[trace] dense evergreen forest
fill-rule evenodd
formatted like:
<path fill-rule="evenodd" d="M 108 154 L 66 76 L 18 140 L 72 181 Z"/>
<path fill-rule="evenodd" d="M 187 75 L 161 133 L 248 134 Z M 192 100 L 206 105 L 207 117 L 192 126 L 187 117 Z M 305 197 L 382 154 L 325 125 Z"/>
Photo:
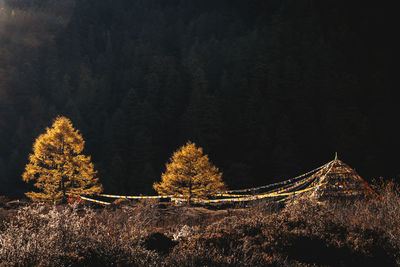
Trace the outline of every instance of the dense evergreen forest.
<path fill-rule="evenodd" d="M 28 189 L 21 177 L 35 138 L 49 126 L 57 115 L 68 116 L 86 140 L 85 154 L 91 155 L 106 192 L 124 194 L 153 193 L 152 184 L 159 180 L 167 160 L 178 147 L 190 140 L 202 147 L 216 166 L 223 171 L 223 178 L 231 189 L 265 184 L 300 174 L 330 161 L 337 150 L 340 158 L 355 168 L 366 180 L 380 176 L 391 178 L 399 175 L 396 153 L 400 148 L 400 141 L 395 130 L 398 123 L 397 99 L 393 97 L 395 86 L 394 38 L 396 34 L 394 10 L 382 3 L 356 3 L 340 0 L 316 1 L 308 0 L 16 0 L 0 0 L 0 194 L 19 196 Z"/>

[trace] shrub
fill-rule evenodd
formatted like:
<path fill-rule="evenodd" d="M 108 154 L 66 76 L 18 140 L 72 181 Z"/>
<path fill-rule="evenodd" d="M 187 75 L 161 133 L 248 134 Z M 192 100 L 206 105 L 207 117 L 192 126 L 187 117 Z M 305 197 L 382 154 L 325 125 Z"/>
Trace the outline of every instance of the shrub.
<path fill-rule="evenodd" d="M 307 199 L 297 199 L 282 208 L 268 202 L 256 202 L 250 205 L 244 214 L 237 213 L 198 230 L 188 239 L 183 239 L 166 259 L 167 265 L 187 265 L 191 266 L 204 265 L 220 266 L 233 265 L 245 266 L 314 264 L 321 265 L 381 265 L 390 266 L 399 264 L 400 254 L 400 228 L 398 223 L 400 219 L 400 195 L 394 184 L 386 184 L 381 191 L 379 200 L 361 200 L 353 202 L 324 202 L 320 203 Z"/>
<path fill-rule="evenodd" d="M 400 193 L 394 182 L 379 185 L 380 198 L 373 200 L 361 200 L 349 202 L 318 202 L 307 199 L 296 199 L 284 206 L 262 201 L 252 203 L 229 210 L 211 210 L 195 207 L 175 207 L 169 204 L 160 210 L 158 201 L 144 201 L 134 202 L 118 207 L 114 206 L 99 210 L 92 209 L 78 204 L 56 206 L 37 204 L 18 208 L 16 213 L 7 210 L 3 215 L 4 219 L 0 229 L 0 266 L 25 265 L 47 266 L 52 265 L 66 266 L 71 265 L 97 266 L 105 265 L 166 266 L 256 266 L 274 265 L 278 266 L 321 265 L 353 266 L 358 265 L 376 265 L 383 266 L 400 265 Z M 158 223 L 163 218 L 164 224 Z"/>
<path fill-rule="evenodd" d="M 119 216 L 114 217 L 108 216 L 109 220 L 104 220 L 105 216 L 97 215 L 94 210 L 87 208 L 78 209 L 78 205 L 58 206 L 47 206 L 43 204 L 38 204 L 20 209 L 17 214 L 6 226 L 5 230 L 0 233 L 0 262 L 6 266 L 17 265 L 31 265 L 44 266 L 55 265 L 59 266 L 80 265 L 91 265 L 134 264 L 144 265 L 151 264 L 155 257 L 152 252 L 143 249 L 140 245 L 141 237 L 134 224 L 129 221 L 130 215 L 121 211 Z M 122 218 L 129 218 L 125 222 L 117 221 Z"/>

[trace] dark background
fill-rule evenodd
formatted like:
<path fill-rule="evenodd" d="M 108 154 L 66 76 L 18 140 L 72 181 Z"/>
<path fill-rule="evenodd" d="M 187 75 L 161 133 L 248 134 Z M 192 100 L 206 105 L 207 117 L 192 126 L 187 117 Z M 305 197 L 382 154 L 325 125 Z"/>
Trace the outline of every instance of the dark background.
<path fill-rule="evenodd" d="M 397 128 L 398 120 L 398 99 L 394 98 L 397 67 L 394 56 L 399 47 L 393 42 L 399 30 L 395 28 L 395 8 L 381 3 L 356 3 L 340 0 L 313 1 L 309 0 L 33 0 L 0 0 L 0 194 L 19 198 L 29 187 L 20 180 L 35 138 L 49 126 L 57 115 L 69 116 L 86 141 L 85 153 L 91 155 L 106 192 L 122 194 L 153 193 L 152 184 L 159 179 L 165 163 L 175 150 L 190 139 L 203 148 L 215 165 L 223 171 L 224 179 L 230 188 L 241 188 L 266 184 L 298 175 L 332 160 L 336 151 L 341 159 L 355 169 L 367 180 L 377 177 L 394 178 L 399 176 L 397 151 L 400 147 Z"/>

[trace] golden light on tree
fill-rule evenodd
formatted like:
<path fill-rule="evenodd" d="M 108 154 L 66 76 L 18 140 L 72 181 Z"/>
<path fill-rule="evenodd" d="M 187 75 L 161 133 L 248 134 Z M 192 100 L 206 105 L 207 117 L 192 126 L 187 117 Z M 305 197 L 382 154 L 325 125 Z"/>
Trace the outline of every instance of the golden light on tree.
<path fill-rule="evenodd" d="M 88 193 L 100 193 L 102 190 L 102 186 L 96 177 L 97 172 L 94 169 L 90 156 L 86 156 L 81 154 L 84 148 L 84 141 L 79 131 L 74 129 L 70 120 L 65 117 L 57 117 L 54 122 L 51 128 L 47 128 L 45 133 L 40 135 L 35 141 L 33 147 L 33 153 L 29 157 L 29 162 L 26 166 L 22 177 L 25 182 L 34 181 L 34 186 L 41 192 L 29 192 L 25 194 L 34 201 L 59 201 L 66 198 L 66 196 L 69 192 L 77 194 Z"/>
<path fill-rule="evenodd" d="M 222 180 L 222 172 L 211 163 L 207 155 L 203 155 L 203 149 L 200 147 L 196 147 L 195 143 L 189 142 L 177 150 L 166 165 L 166 170 L 162 175 L 160 183 L 155 183 L 153 186 L 156 191 L 161 195 L 182 195 L 190 201 L 194 197 L 203 199 L 225 189 L 225 185 Z"/>

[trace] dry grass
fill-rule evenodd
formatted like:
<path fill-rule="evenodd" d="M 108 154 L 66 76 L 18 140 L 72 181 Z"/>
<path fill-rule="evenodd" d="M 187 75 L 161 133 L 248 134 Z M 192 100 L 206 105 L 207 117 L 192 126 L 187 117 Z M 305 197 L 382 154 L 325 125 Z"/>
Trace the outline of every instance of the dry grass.
<path fill-rule="evenodd" d="M 400 266 L 400 192 L 394 183 L 377 183 L 380 196 L 378 200 L 343 202 L 327 202 L 319 203 L 307 200 L 299 200 L 289 203 L 285 206 L 263 201 L 247 204 L 243 206 L 229 209 L 209 209 L 201 207 L 174 206 L 170 204 L 161 204 L 155 201 L 129 202 L 123 203 L 104 209 L 89 208 L 82 205 L 52 206 L 37 204 L 18 208 L 17 214 L 8 216 L 0 211 L 3 221 L 0 230 L 0 266 L 28 265 L 47 266 L 53 265 L 66 266 L 76 265 L 91 266 L 105 265 L 164 266 L 256 266 L 264 265 L 281 266 L 346 266 L 350 265 L 377 266 Z"/>
<path fill-rule="evenodd" d="M 36 265 L 41 266 L 62 266 L 79 265 L 92 266 L 117 264 L 118 265 L 132 264 L 141 265 L 153 265 L 157 255 L 153 252 L 143 249 L 140 243 L 148 228 L 142 227 L 144 222 L 148 223 L 153 215 L 149 209 L 148 216 L 128 210 L 122 210 L 118 212 L 105 210 L 100 212 L 85 207 L 81 208 L 76 205 L 62 206 L 49 206 L 42 204 L 37 204 L 19 209 L 17 215 L 7 222 L 5 228 L 0 234 L 0 261 L 2 265 L 7 266 L 21 265 L 26 266 Z"/>

